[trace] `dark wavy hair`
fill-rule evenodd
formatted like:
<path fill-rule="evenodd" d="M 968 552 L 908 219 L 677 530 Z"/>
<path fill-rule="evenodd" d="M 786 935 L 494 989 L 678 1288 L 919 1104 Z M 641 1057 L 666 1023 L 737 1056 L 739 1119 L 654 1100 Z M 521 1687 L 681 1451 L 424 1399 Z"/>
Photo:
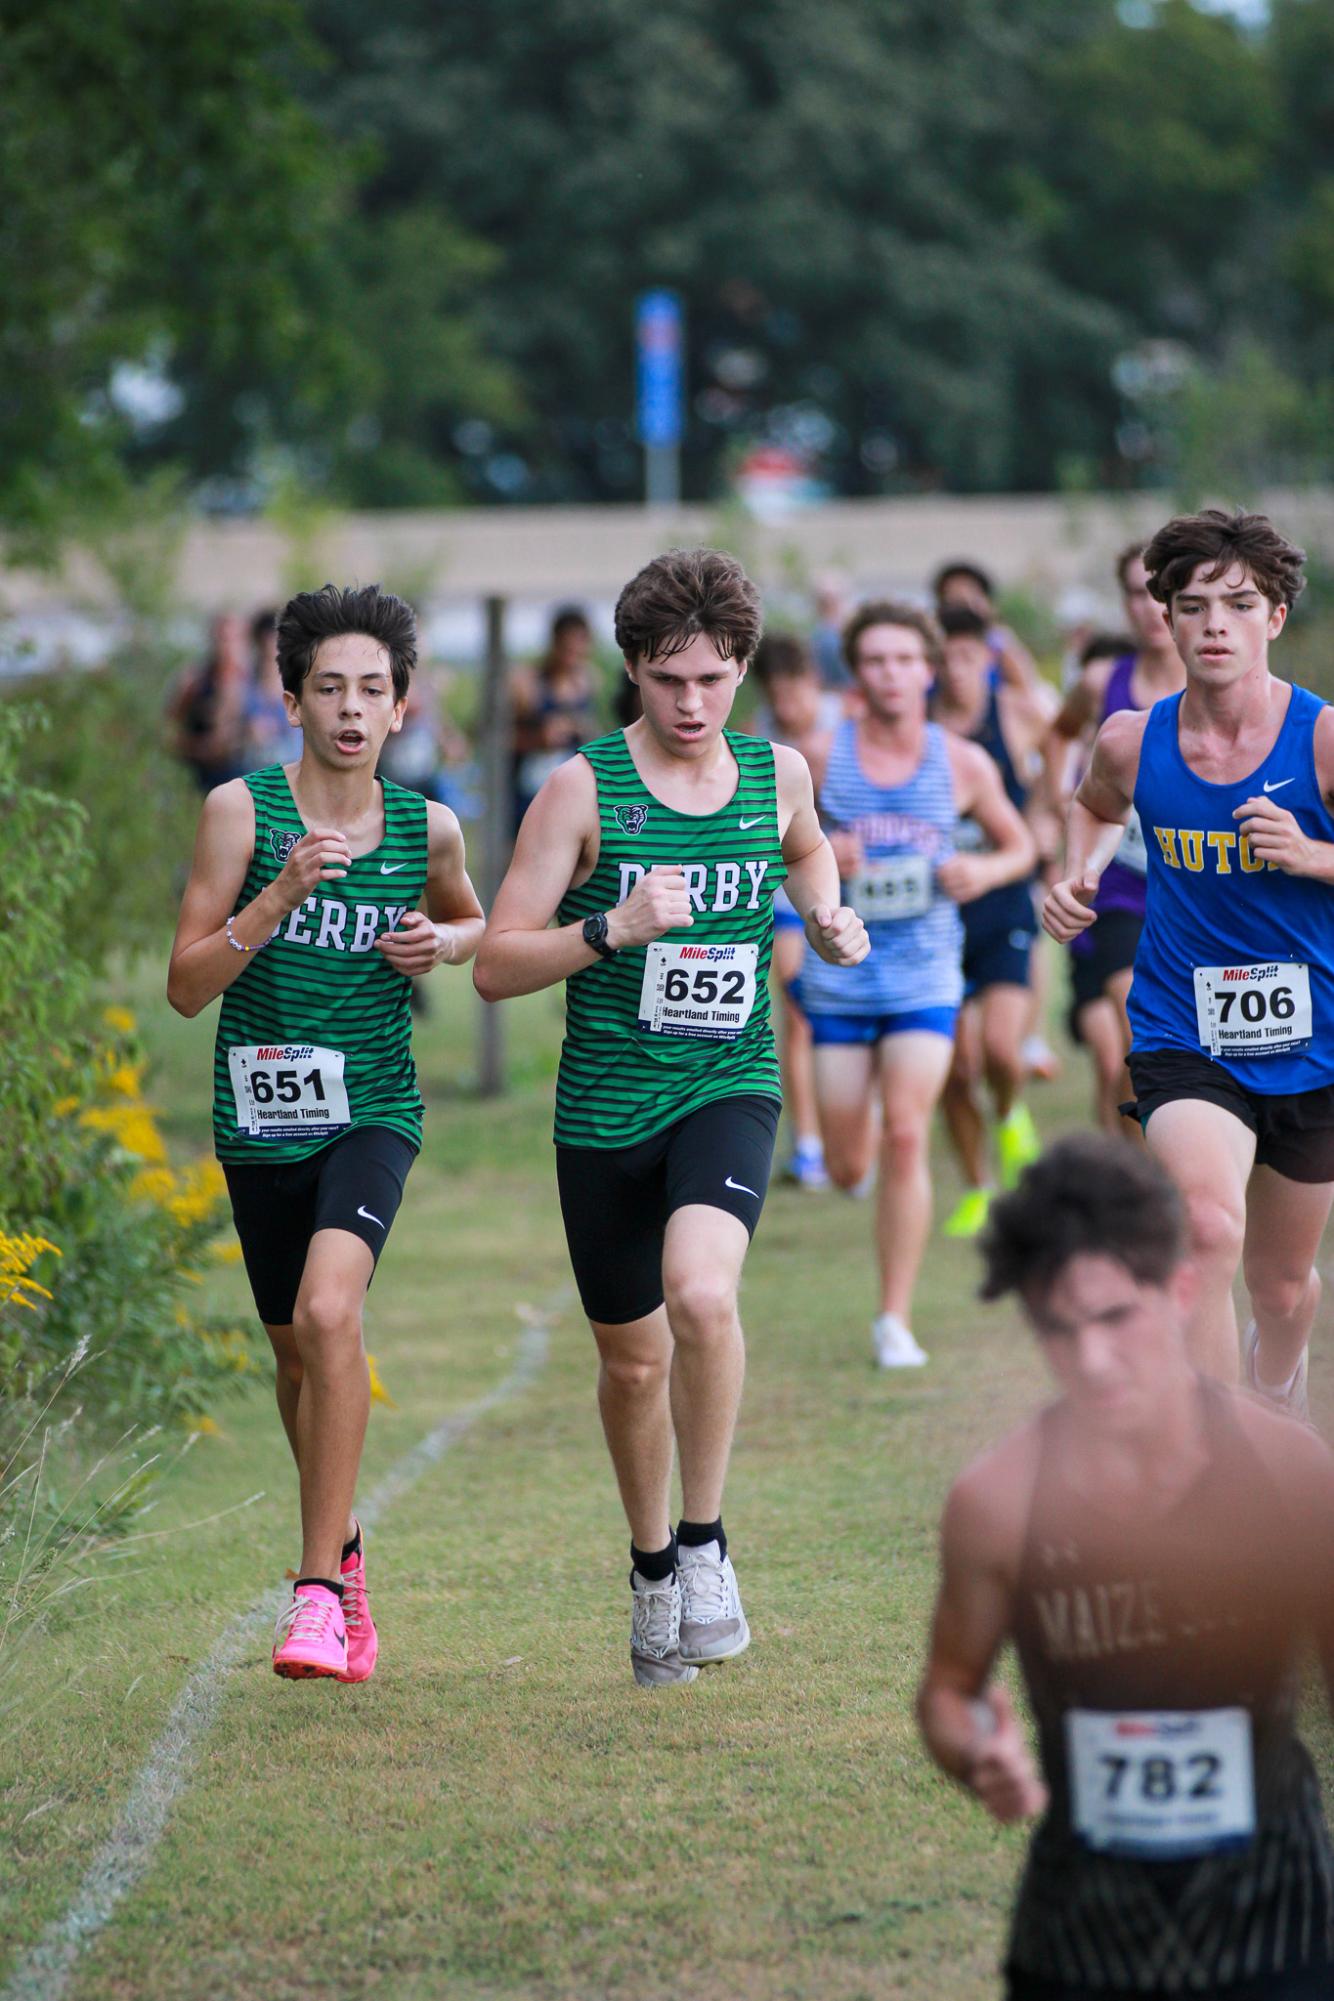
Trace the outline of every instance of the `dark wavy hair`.
<path fill-rule="evenodd" d="M 1060 1139 L 1024 1171 L 1016 1188 L 992 1202 L 981 1247 L 986 1272 L 980 1292 L 984 1299 L 1046 1290 L 1070 1260 L 1082 1254 L 1107 1257 L 1123 1264 L 1139 1282 L 1161 1285 L 1184 1257 L 1187 1244 L 1186 1218 L 1181 1198 L 1166 1172 L 1148 1152 L 1107 1135 L 1086 1133 Z"/>
<path fill-rule="evenodd" d="M 1195 514 L 1173 517 L 1158 531 L 1142 551 L 1152 595 L 1169 608 L 1174 594 L 1185 589 L 1193 572 L 1203 563 L 1210 563 L 1206 581 L 1217 581 L 1237 564 L 1246 567 L 1259 590 L 1272 605 L 1292 606 L 1306 585 L 1302 570 L 1306 553 L 1285 539 L 1263 514 L 1209 508 Z"/>
<path fill-rule="evenodd" d="M 759 592 L 736 558 L 714 548 L 672 549 L 647 564 L 622 590 L 615 609 L 615 640 L 623 656 L 630 664 L 668 659 L 684 650 L 697 636 L 707 636 L 720 656 L 744 666 L 752 657 L 761 638 L 762 618 Z"/>
<path fill-rule="evenodd" d="M 384 647 L 389 654 L 395 700 L 405 700 L 417 658 L 417 636 L 414 612 L 403 600 L 375 585 L 343 588 L 328 582 L 317 591 L 299 593 L 288 602 L 278 619 L 278 665 L 284 689 L 297 698 L 323 641 L 346 634 L 364 635 Z"/>

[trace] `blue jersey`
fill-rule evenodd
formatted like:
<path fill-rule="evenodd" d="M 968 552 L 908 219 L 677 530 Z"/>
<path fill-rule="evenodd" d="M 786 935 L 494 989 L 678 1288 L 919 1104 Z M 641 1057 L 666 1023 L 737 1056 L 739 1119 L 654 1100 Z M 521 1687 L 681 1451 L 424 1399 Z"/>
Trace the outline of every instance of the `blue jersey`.
<path fill-rule="evenodd" d="M 1128 1009 L 1135 1053 L 1168 1049 L 1202 1051 L 1248 1090 L 1269 1095 L 1309 1091 L 1334 1082 L 1334 887 L 1286 873 L 1257 859 L 1232 814 L 1245 800 L 1261 792 L 1276 795 L 1310 838 L 1334 843 L 1334 821 L 1323 801 L 1314 761 L 1313 732 L 1323 702 L 1295 685 L 1277 741 L 1258 769 L 1241 780 L 1220 784 L 1202 780 L 1189 769 L 1178 743 L 1179 694 L 1154 704 L 1145 726 L 1134 798 L 1148 852 L 1146 920 L 1136 959 Z"/>
<path fill-rule="evenodd" d="M 802 1005 L 811 1015 L 883 1015 L 960 1004 L 962 930 L 958 907 L 936 887 L 935 868 L 955 852 L 954 832 L 957 812 L 946 734 L 938 725 L 927 723 L 921 764 L 902 785 L 887 787 L 874 783 L 863 773 L 857 753 L 857 725 L 849 720 L 835 734 L 818 804 L 825 826 L 857 833 L 863 850 L 863 867 L 843 884 L 843 897 L 865 920 L 872 950 L 856 967 L 834 967 L 808 953 L 801 978 Z"/>

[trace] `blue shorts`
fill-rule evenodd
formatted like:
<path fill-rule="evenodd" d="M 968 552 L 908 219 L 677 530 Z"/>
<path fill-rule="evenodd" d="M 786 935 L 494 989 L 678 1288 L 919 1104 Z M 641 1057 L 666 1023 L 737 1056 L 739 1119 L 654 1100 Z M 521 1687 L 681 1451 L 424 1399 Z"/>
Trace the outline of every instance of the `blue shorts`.
<path fill-rule="evenodd" d="M 959 1010 L 953 1006 L 933 1006 L 877 1015 L 817 1014 L 809 1016 L 814 1046 L 873 1046 L 886 1037 L 912 1032 L 933 1033 L 953 1041 Z"/>

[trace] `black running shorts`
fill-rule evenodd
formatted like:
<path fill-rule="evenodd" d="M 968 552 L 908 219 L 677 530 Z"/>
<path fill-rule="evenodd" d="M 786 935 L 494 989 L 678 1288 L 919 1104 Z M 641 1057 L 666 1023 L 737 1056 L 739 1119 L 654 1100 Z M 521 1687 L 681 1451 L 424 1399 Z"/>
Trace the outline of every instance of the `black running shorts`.
<path fill-rule="evenodd" d="M 358 1127 L 313 1154 L 293 1162 L 222 1163 L 238 1236 L 259 1319 L 269 1326 L 290 1326 L 311 1240 L 319 1229 L 342 1229 L 364 1240 L 377 1261 L 397 1212 L 416 1150 L 404 1136 L 386 1127 Z"/>
<path fill-rule="evenodd" d="M 1080 1009 L 1103 996 L 1111 977 L 1133 967 L 1144 919 L 1139 913 L 1115 909 L 1104 914 L 1079 937 L 1086 949 L 1069 954 L 1072 995 L 1071 1009 L 1072 1021 Z"/>
<path fill-rule="evenodd" d="M 605 1149 L 557 1145 L 557 1181 L 570 1256 L 583 1307 L 590 1320 L 615 1326 L 644 1317 L 663 1303 L 662 1252 L 667 1220 L 679 1208 L 698 1204 L 718 1208 L 737 1217 L 753 1236 L 765 1198 L 781 1106 L 777 1099 L 753 1093 L 713 1101 L 630 1147 Z"/>
<path fill-rule="evenodd" d="M 1120 1109 L 1145 1126 L 1155 1110 L 1176 1100 L 1198 1100 L 1215 1104 L 1239 1119 L 1256 1136 L 1256 1162 L 1293 1181 L 1308 1184 L 1334 1183 L 1334 1086 L 1326 1085 L 1303 1093 L 1263 1094 L 1245 1088 L 1221 1065 L 1201 1052 L 1172 1049 L 1131 1053 L 1128 1064 L 1136 1100 Z"/>
<path fill-rule="evenodd" d="M 1026 1973 L 1011 1966 L 1006 1975 L 1006 2001 L 1183 2001 L 1188 1994 L 1204 1994 L 1204 1989 L 1179 1987 L 1146 1989 L 1138 1988 L 1073 1986 Z M 1332 1973 L 1329 1965 L 1283 1974 L 1267 1973 L 1224 1986 L 1209 1984 L 1207 2001 L 1330 2001 Z"/>

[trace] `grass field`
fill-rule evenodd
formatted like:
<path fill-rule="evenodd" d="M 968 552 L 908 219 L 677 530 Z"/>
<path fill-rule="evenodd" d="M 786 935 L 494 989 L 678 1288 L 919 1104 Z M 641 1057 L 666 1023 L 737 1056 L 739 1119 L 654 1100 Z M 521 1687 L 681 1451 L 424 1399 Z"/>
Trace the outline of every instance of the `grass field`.
<path fill-rule="evenodd" d="M 976 1447 L 1032 1404 L 1042 1382 L 1036 1356 L 1009 1312 L 976 1306 L 973 1253 L 934 1242 L 915 1324 L 933 1360 L 919 1377 L 881 1379 L 869 1367 L 870 1217 L 866 1204 L 774 1188 L 744 1284 L 750 1372 L 726 1515 L 756 1643 L 744 1658 L 679 1691 L 638 1691 L 627 1664 L 626 1540 L 594 1408 L 591 1344 L 570 1292 L 555 1199 L 548 1116 L 561 1009 L 552 994 L 507 1009 L 512 1091 L 498 1104 L 469 1097 L 473 1004 L 466 978 L 441 974 L 418 1042 L 429 1133 L 369 1306 L 369 1342 L 397 1408 L 374 1409 L 365 1469 L 367 1491 L 428 1431 L 505 1380 L 533 1314 L 553 1316 L 547 1361 L 532 1384 L 484 1414 L 385 1515 L 369 1549 L 382 1667 L 366 1687 L 279 1682 L 260 1637 L 227 1676 L 217 1715 L 143 1879 L 90 1941 L 66 1989 L 30 1981 L 20 1991 L 140 2001 L 262 1995 L 273 2001 L 353 1996 L 658 2000 L 696 1992 L 767 2001 L 968 2001 L 994 1992 L 1007 1903 L 1023 1846 L 932 1773 L 916 1741 L 912 1703 L 933 1583 L 935 1518 L 950 1476 Z M 0 1756 L 7 1867 L 0 1882 L 0 1930 L 9 1967 L 68 1907 L 187 1678 L 231 1617 L 277 1584 L 296 1555 L 294 1479 L 265 1382 L 216 1408 L 218 1428 L 175 1471 L 140 1541 L 104 1564 L 91 1611 L 55 1630 L 0 1682 Z M 156 966 L 128 975 L 115 994 L 137 1008 L 154 1061 L 152 1095 L 177 1154 L 206 1147 L 211 1016 L 186 1024 L 167 1013 Z M 1048 1135 L 1083 1121 L 1087 1082 L 1078 1058 L 1032 1101 Z M 216 1304 L 249 1314 L 239 1266 L 209 1278 Z M 1316 1409 L 1328 1409 L 1333 1376 L 1323 1356 L 1315 1370 Z M 957 1191 L 942 1161 L 938 1208 Z"/>

